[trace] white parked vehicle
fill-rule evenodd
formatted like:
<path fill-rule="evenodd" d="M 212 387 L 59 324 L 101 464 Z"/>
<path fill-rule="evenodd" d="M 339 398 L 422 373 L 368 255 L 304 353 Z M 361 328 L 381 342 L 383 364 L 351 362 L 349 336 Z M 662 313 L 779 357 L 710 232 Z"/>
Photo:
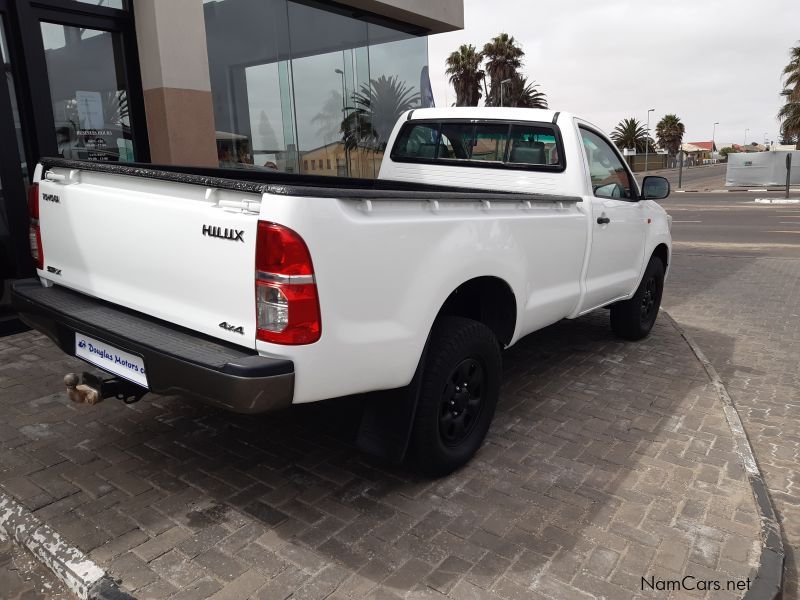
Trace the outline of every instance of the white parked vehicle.
<path fill-rule="evenodd" d="M 656 320 L 671 252 L 670 218 L 655 201 L 670 194 L 666 179 L 646 176 L 641 189 L 615 146 L 593 125 L 564 112 L 503 108 L 418 109 L 402 116 L 392 133 L 378 181 L 291 175 L 282 173 L 41 160 L 31 195 L 31 245 L 38 264 L 38 279 L 16 282 L 12 298 L 24 320 L 53 339 L 67 352 L 156 393 L 192 396 L 236 412 L 257 413 L 301 403 L 377 391 L 366 399 L 358 445 L 396 461 L 408 454 L 429 474 L 444 474 L 467 462 L 483 441 L 498 401 L 502 350 L 543 326 L 610 306 L 611 328 L 621 337 L 634 340 L 646 336 Z"/>

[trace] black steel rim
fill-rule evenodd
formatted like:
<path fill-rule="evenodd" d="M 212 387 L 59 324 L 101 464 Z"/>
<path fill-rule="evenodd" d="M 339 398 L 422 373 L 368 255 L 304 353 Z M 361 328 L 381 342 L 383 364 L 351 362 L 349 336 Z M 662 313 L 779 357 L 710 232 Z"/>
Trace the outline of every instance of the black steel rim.
<path fill-rule="evenodd" d="M 446 381 L 443 390 L 439 418 L 439 428 L 441 439 L 446 446 L 455 446 L 463 442 L 472 432 L 482 409 L 485 384 L 485 369 L 479 361 L 473 358 L 468 358 L 463 360 L 455 367 Z"/>
<path fill-rule="evenodd" d="M 651 277 L 647 282 L 641 302 L 641 318 L 642 322 L 647 322 L 652 316 L 656 304 L 657 296 L 657 283 L 655 277 Z"/>

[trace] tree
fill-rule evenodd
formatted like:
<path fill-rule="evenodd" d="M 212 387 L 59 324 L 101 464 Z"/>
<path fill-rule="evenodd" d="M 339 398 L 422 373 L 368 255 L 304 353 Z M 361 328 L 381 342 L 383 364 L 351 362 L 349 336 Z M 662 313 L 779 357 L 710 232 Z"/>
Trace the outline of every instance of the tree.
<path fill-rule="evenodd" d="M 800 102 L 800 45 L 793 47 L 790 51 L 790 61 L 783 71 L 785 89 L 790 90 L 788 97 L 789 101 L 794 102 Z"/>
<path fill-rule="evenodd" d="M 450 54 L 446 61 L 447 68 L 445 72 L 454 88 L 456 93 L 456 106 L 477 106 L 482 95 L 481 88 L 481 81 L 485 78 L 485 73 L 481 66 L 483 59 L 482 53 L 477 51 L 474 45 L 465 44 L 460 46 L 458 50 Z"/>
<path fill-rule="evenodd" d="M 363 83 L 360 91 L 353 94 L 353 105 L 345 110 L 346 116 L 341 125 L 345 146 L 348 150 L 359 147 L 365 147 L 384 151 L 392 130 L 400 114 L 408 110 L 418 107 L 420 96 L 413 87 L 409 87 L 396 76 L 387 77 L 383 75 L 370 81 L 369 85 Z"/>
<path fill-rule="evenodd" d="M 783 95 L 787 97 L 787 101 L 781 108 L 778 114 L 778 118 L 781 122 L 781 136 L 786 139 L 797 139 L 796 146 L 800 150 L 800 101 L 791 101 L 791 94 L 789 90 L 784 90 Z"/>
<path fill-rule="evenodd" d="M 538 90 L 538 87 L 534 81 L 529 83 L 526 77 L 518 74 L 513 77 L 511 82 L 507 85 L 504 97 L 504 102 L 505 106 L 529 108 L 538 108 L 547 109 L 548 105 L 546 95 Z"/>
<path fill-rule="evenodd" d="M 797 144 L 800 140 L 800 136 L 796 135 L 788 134 L 787 132 L 781 131 L 781 134 L 779 142 L 782 145 L 792 145 Z"/>
<path fill-rule="evenodd" d="M 256 149 L 265 150 L 276 150 L 282 146 L 279 143 L 275 132 L 267 116 L 266 112 L 262 110 L 260 113 L 258 130 L 260 138 L 260 145 Z"/>
<path fill-rule="evenodd" d="M 327 144 L 339 137 L 343 117 L 344 105 L 342 93 L 336 90 L 331 90 L 330 94 L 323 104 L 320 112 L 312 118 L 312 122 L 317 126 L 317 133 L 323 140 Z"/>
<path fill-rule="evenodd" d="M 525 53 L 517 43 L 514 37 L 505 33 L 501 33 L 484 46 L 482 53 L 486 60 L 486 71 L 490 81 L 490 86 L 487 96 L 486 106 L 499 106 L 501 102 L 501 81 L 519 76 L 518 72 L 522 65 L 522 59 Z"/>
<path fill-rule="evenodd" d="M 654 150 L 653 145 L 653 141 L 647 134 L 646 127 L 637 120 L 633 118 L 622 119 L 611 134 L 611 138 L 619 149 L 635 148 L 637 152 L 644 152 L 648 145 L 651 152 Z"/>
<path fill-rule="evenodd" d="M 670 156 L 676 156 L 680 148 L 685 131 L 685 127 L 678 116 L 674 114 L 667 114 L 660 120 L 656 126 L 656 136 L 660 146 L 666 150 Z"/>
<path fill-rule="evenodd" d="M 781 134 L 783 138 L 788 139 L 797 138 L 796 147 L 800 150 L 800 44 L 790 49 L 790 61 L 783 70 L 784 89 L 781 93 L 786 99 L 778 114 L 778 118 L 781 122 Z"/>
<path fill-rule="evenodd" d="M 728 155 L 733 154 L 738 152 L 735 148 L 731 147 L 727 146 L 729 147 L 724 147 L 719 151 L 719 155 L 720 155 L 723 161 L 727 161 Z"/>

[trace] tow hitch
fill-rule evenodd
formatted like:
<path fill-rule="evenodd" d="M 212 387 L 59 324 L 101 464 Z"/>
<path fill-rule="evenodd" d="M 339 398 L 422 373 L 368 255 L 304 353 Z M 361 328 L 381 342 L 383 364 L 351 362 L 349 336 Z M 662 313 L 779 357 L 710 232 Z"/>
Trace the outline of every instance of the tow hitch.
<path fill-rule="evenodd" d="M 104 377 L 88 372 L 83 372 L 81 376 L 71 373 L 65 375 L 64 382 L 69 397 L 73 402 L 93 405 L 107 398 L 117 398 L 129 405 L 138 402 L 149 390 L 126 380 L 111 376 Z"/>

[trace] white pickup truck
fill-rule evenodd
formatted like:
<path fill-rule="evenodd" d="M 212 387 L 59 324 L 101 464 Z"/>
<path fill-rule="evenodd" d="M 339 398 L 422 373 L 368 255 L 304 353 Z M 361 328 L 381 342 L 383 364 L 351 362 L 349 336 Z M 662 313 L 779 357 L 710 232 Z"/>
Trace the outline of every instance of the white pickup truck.
<path fill-rule="evenodd" d="M 670 194 L 666 179 L 646 176 L 641 189 L 615 146 L 593 125 L 565 112 L 504 108 L 417 109 L 403 115 L 392 132 L 377 182 L 251 171 L 41 160 L 30 195 L 31 245 L 39 278 L 16 282 L 11 297 L 23 320 L 51 338 L 65 351 L 155 393 L 187 395 L 239 413 L 258 413 L 307 402 L 373 392 L 366 396 L 358 446 L 396 461 L 407 455 L 426 473 L 440 476 L 467 462 L 484 440 L 497 404 L 502 372 L 500 352 L 526 335 L 565 318 L 574 318 L 601 307 L 610 307 L 611 329 L 631 341 L 646 336 L 656 320 L 671 252 L 670 218 L 655 201 Z"/>

